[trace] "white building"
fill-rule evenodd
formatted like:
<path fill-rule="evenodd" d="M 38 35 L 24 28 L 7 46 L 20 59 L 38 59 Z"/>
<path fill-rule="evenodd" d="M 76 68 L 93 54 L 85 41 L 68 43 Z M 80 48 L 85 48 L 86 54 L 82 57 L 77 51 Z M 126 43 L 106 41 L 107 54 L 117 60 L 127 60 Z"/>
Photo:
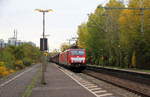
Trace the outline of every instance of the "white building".
<path fill-rule="evenodd" d="M 8 39 L 8 43 L 5 43 L 3 39 L 0 39 L 0 48 L 3 48 L 9 45 L 16 46 L 18 46 L 26 43 L 32 45 L 32 46 L 36 46 L 36 44 L 32 42 L 24 42 L 20 40 L 17 40 L 17 39 L 13 37 Z"/>
<path fill-rule="evenodd" d="M 8 41 L 8 45 L 17 45 L 17 42 L 16 38 L 12 37 L 13 38 L 9 38 Z"/>

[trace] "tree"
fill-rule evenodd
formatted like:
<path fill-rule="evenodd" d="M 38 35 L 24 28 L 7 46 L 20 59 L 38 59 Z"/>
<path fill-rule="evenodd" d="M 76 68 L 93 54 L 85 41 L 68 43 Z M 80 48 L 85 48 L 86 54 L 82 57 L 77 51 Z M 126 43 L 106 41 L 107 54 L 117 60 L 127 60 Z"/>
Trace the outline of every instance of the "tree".
<path fill-rule="evenodd" d="M 96 8 L 95 12 L 90 14 L 87 23 L 84 23 L 79 26 L 78 27 L 78 32 L 77 32 L 79 37 L 78 42 L 79 40 L 79 45 L 87 50 L 87 55 L 88 59 L 92 58 L 92 61 L 97 64 L 102 64 L 102 63 L 111 65 L 115 65 L 123 67 L 137 67 L 135 68 L 142 67 L 149 67 L 150 61 L 150 27 L 149 22 L 150 24 L 150 20 L 149 18 L 150 14 L 149 10 L 144 10 L 144 19 L 143 17 L 144 23 L 144 33 L 141 33 L 142 15 L 140 10 L 123 9 L 119 10 L 113 9 L 105 9 L 100 5 Z M 134 8 L 138 8 L 142 7 L 146 8 L 150 8 L 150 2 L 147 0 L 143 0 L 143 4 L 138 0 L 129 0 L 128 6 L 127 4 L 126 7 Z M 119 0 L 111 0 L 104 6 L 107 7 L 120 7 L 124 8 L 126 6 Z M 99 57 L 104 57 L 104 60 L 100 60 L 103 59 Z"/>
<path fill-rule="evenodd" d="M 135 61 L 137 61 L 135 66 L 134 67 L 140 66 L 140 68 L 142 64 L 149 64 L 148 60 L 149 58 L 150 57 L 146 55 L 150 53 L 149 51 L 150 37 L 149 39 L 150 34 L 149 31 L 150 31 L 149 27 L 149 23 L 147 22 L 150 22 L 148 18 L 150 15 L 149 11 L 144 11 L 144 18 L 143 18 L 145 22 L 144 23 L 144 33 L 141 32 L 141 21 L 142 23 L 141 16 L 141 11 L 139 10 L 124 10 L 123 9 L 122 14 L 119 19 L 121 27 L 121 43 L 125 51 L 129 53 L 125 55 L 130 57 L 129 58 L 130 62 L 128 63 L 131 64 L 136 63 L 134 62 Z M 150 7 L 150 3 L 146 0 L 144 0 L 143 5 L 140 4 L 142 3 L 138 0 L 130 0 L 128 6 L 131 8 L 149 7 Z M 134 58 L 134 61 L 130 60 L 132 59 Z M 143 67 L 145 67 L 144 65 Z M 132 68 L 132 65 L 131 66 Z"/>
<path fill-rule="evenodd" d="M 61 46 L 61 50 L 62 52 L 68 49 L 69 47 L 70 49 L 70 45 L 66 44 L 68 43 L 63 43 Z"/>

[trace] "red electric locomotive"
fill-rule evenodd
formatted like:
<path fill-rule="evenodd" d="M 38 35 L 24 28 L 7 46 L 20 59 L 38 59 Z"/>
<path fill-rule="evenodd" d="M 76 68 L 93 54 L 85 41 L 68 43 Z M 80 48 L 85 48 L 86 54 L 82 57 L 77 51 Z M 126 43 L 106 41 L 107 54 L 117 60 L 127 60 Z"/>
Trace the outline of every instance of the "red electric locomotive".
<path fill-rule="evenodd" d="M 81 70 L 85 69 L 86 65 L 85 67 L 86 63 L 86 53 L 85 49 L 69 49 L 61 53 L 60 54 L 53 57 L 52 56 L 52 61 L 56 63 L 62 64 L 73 69 L 77 69 Z"/>

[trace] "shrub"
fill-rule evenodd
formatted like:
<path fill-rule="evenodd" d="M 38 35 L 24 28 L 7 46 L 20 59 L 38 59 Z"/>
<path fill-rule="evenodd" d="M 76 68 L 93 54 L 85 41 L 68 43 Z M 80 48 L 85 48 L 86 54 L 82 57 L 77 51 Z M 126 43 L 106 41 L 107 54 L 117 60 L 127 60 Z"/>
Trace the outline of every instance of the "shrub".
<path fill-rule="evenodd" d="M 0 66 L 4 66 L 5 63 L 2 61 L 0 61 Z"/>
<path fill-rule="evenodd" d="M 7 76 L 11 73 L 10 72 L 6 70 L 6 72 L 5 70 L 2 74 L 2 76 Z"/>
<path fill-rule="evenodd" d="M 0 75 L 3 75 L 3 73 L 6 69 L 5 66 L 0 66 Z"/>
<path fill-rule="evenodd" d="M 18 60 L 14 62 L 16 63 L 14 65 L 16 69 L 22 69 L 26 66 L 23 65 L 23 61 L 22 60 Z"/>
<path fill-rule="evenodd" d="M 0 66 L 0 76 L 3 76 L 1 77 L 9 75 L 9 74 L 14 72 L 11 71 L 10 73 L 10 70 L 4 66 Z"/>
<path fill-rule="evenodd" d="M 9 70 L 10 73 L 14 73 L 16 71 L 12 69 Z"/>
<path fill-rule="evenodd" d="M 26 66 L 30 66 L 32 64 L 32 60 L 28 58 L 24 58 L 23 60 L 23 64 Z"/>

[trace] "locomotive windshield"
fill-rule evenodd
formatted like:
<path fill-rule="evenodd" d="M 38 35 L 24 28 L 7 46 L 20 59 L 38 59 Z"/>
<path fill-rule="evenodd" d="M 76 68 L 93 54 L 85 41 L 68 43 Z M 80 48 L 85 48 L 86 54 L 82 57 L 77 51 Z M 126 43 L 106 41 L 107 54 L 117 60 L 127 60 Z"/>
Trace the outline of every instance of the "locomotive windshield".
<path fill-rule="evenodd" d="M 71 51 L 71 55 L 84 55 L 84 51 L 82 50 L 74 50 L 76 51 Z"/>

